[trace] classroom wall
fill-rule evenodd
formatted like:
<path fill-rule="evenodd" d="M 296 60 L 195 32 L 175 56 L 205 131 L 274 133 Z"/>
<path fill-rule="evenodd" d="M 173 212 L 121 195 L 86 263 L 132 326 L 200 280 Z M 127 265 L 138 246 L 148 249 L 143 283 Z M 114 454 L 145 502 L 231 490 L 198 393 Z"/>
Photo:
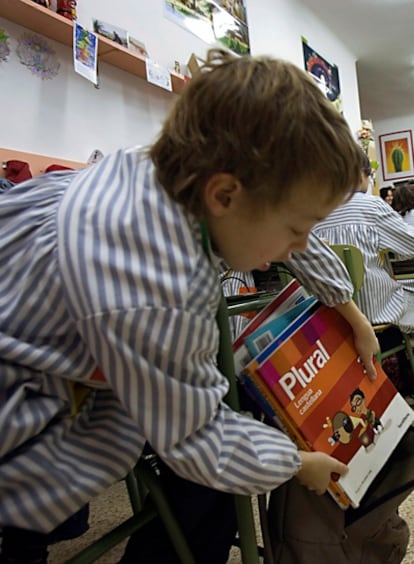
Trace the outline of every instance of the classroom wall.
<path fill-rule="evenodd" d="M 2 109 L 0 136 L 0 146 L 53 155 L 57 157 L 85 161 L 95 148 L 105 153 L 122 146 L 148 143 L 153 140 L 175 96 L 155 87 L 132 75 L 106 64 L 99 64 L 100 88 L 96 89 L 94 85 L 75 73 L 73 69 L 71 49 L 47 39 L 55 50 L 61 63 L 60 73 L 52 80 L 41 80 L 20 63 L 15 52 L 16 40 L 25 29 L 0 17 L 0 24 L 11 37 L 12 52 L 7 62 L 0 63 L 0 102 Z M 361 125 L 354 55 L 298 0 L 246 0 L 252 54 L 268 54 L 285 58 L 303 68 L 301 37 L 305 37 L 311 46 L 331 63 L 338 65 L 343 99 L 344 114 L 353 132 Z M 144 42 L 151 58 L 166 67 L 173 68 L 175 59 L 185 64 L 192 51 L 203 58 L 208 46 L 203 40 L 164 17 L 164 0 L 78 0 L 78 19 L 81 24 L 91 28 L 92 18 L 97 18 L 126 29 L 138 39 Z"/>

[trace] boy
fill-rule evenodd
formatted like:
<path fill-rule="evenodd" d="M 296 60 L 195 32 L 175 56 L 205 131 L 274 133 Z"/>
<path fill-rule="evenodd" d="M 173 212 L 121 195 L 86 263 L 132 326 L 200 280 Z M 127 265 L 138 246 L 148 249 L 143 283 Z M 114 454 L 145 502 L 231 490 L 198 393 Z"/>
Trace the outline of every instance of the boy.
<path fill-rule="evenodd" d="M 294 477 L 317 494 L 325 493 L 332 472 L 345 474 L 346 466 L 323 453 L 301 453 L 283 433 L 231 411 L 224 403 L 228 383 L 215 366 L 219 335 L 215 320 L 220 292 L 217 273 L 202 247 L 200 221 L 209 229 L 211 252 L 235 270 L 252 270 L 269 261 L 287 260 L 291 252 L 305 250 L 310 229 L 348 196 L 359 179 L 360 154 L 346 123 L 304 71 L 289 63 L 268 58 L 236 58 L 219 51 L 210 51 L 205 69 L 191 81 L 176 103 L 155 144 L 148 150 L 121 150 L 88 169 L 78 172 L 53 173 L 13 187 L 0 199 L 1 273 L 0 356 L 1 360 L 0 525 L 24 538 L 24 532 L 46 534 L 132 468 L 147 441 L 174 475 L 211 493 L 209 528 L 194 516 L 186 519 L 201 523 L 201 544 L 194 548 L 197 562 L 225 562 L 229 538 L 215 551 L 211 538 L 224 526 L 214 500 L 215 491 L 246 494 L 270 491 Z M 372 330 L 356 309 L 351 317 L 364 344 L 366 359 L 372 355 Z M 93 389 L 79 409 L 73 409 L 73 381 L 88 385 Z M 135 562 L 132 536 L 124 562 Z M 45 562 L 45 553 L 40 551 L 25 562 Z M 222 493 L 220 504 L 232 505 L 232 498 Z M 205 509 L 202 502 L 193 510 L 202 514 Z M 14 560 L 3 552 L 3 562 Z M 235 524 L 229 519 L 230 538 Z M 159 562 L 174 561 L 160 555 Z"/>

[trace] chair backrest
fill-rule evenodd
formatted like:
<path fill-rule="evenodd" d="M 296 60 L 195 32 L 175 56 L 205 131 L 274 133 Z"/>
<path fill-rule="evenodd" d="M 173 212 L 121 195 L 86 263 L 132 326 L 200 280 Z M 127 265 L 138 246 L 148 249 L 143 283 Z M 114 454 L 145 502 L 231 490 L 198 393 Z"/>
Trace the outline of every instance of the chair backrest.
<path fill-rule="evenodd" d="M 353 297 L 354 301 L 358 302 L 358 293 L 362 286 L 364 281 L 365 271 L 364 261 L 362 253 L 360 249 L 354 245 L 340 244 L 334 244 L 329 246 L 344 263 L 352 282 L 354 289 Z"/>
<path fill-rule="evenodd" d="M 227 377 L 229 384 L 229 390 L 224 401 L 235 411 L 240 411 L 240 404 L 238 394 L 231 335 L 229 321 L 229 313 L 225 296 L 222 293 L 216 317 L 220 335 L 218 356 L 217 359 L 219 370 Z M 247 495 L 234 495 L 235 502 L 241 553 L 241 557 L 243 564 L 259 564 L 260 560 L 256 537 L 255 523 L 251 501 L 251 497 Z M 211 262 L 211 256 L 208 230 L 205 223 L 201 222 L 202 245 L 207 256 Z"/>
<path fill-rule="evenodd" d="M 226 299 L 222 294 L 217 314 L 217 321 L 220 332 L 220 339 L 218 357 L 218 366 L 221 372 L 227 377 L 229 384 L 229 390 L 225 399 L 228 405 L 235 411 L 240 411 L 240 404 L 238 394 L 233 352 L 229 321 L 229 312 Z M 243 564 L 259 564 L 259 559 L 254 518 L 253 513 L 250 496 L 234 495 L 235 499 L 241 554 Z M 271 563 L 271 556 L 267 555 L 269 563 Z"/>

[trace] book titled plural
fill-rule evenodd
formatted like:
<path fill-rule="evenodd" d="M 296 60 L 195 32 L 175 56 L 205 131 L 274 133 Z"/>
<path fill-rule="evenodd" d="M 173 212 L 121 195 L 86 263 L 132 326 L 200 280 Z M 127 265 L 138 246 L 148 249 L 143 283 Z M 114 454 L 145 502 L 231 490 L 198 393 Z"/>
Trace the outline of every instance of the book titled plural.
<path fill-rule="evenodd" d="M 358 507 L 366 491 L 412 423 L 413 411 L 388 378 L 378 362 L 376 363 L 377 379 L 369 380 L 354 348 L 352 327 L 336 310 L 307 297 L 282 310 L 281 316 L 262 316 L 260 322 L 251 321 L 252 330 L 247 331 L 239 338 L 237 348 L 248 348 L 250 359 L 240 373 L 240 378 L 251 395 L 273 423 L 290 435 L 300 449 L 322 451 L 347 464 L 349 471 L 345 476 L 332 480 L 328 490 L 341 508 Z M 291 300 L 291 287 L 275 298 L 279 307 L 283 301 L 283 293 Z M 268 305 L 268 311 L 274 312 L 277 308 Z"/>

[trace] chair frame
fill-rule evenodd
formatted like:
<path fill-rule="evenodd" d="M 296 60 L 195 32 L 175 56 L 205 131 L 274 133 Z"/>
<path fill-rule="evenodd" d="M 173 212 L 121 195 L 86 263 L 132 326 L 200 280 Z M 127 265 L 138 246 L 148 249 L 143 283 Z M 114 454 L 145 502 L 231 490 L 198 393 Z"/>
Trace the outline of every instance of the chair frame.
<path fill-rule="evenodd" d="M 151 463 L 151 457 L 142 456 L 133 470 L 129 472 L 125 479 L 130 501 L 133 511 L 133 515 L 68 560 L 65 564 L 88 564 L 94 562 L 104 554 L 138 530 L 158 515 L 162 520 L 176 552 L 183 564 L 196 564 L 186 539 L 180 527 L 166 498 L 165 493 Z"/>
<path fill-rule="evenodd" d="M 365 269 L 363 256 L 361 250 L 357 247 L 353 245 L 339 244 L 331 244 L 330 247 L 344 263 L 354 287 L 353 299 L 358 305 L 358 294 L 363 285 L 365 273 Z M 389 349 L 379 352 L 377 356 L 378 361 L 380 362 L 393 355 L 399 352 L 405 351 L 411 370 L 411 378 L 413 381 L 414 375 L 414 353 L 409 334 L 405 333 L 396 325 L 392 323 L 385 323 L 383 324 L 372 324 L 375 333 L 379 334 L 389 328 L 394 327 L 400 331 L 402 343 Z"/>

